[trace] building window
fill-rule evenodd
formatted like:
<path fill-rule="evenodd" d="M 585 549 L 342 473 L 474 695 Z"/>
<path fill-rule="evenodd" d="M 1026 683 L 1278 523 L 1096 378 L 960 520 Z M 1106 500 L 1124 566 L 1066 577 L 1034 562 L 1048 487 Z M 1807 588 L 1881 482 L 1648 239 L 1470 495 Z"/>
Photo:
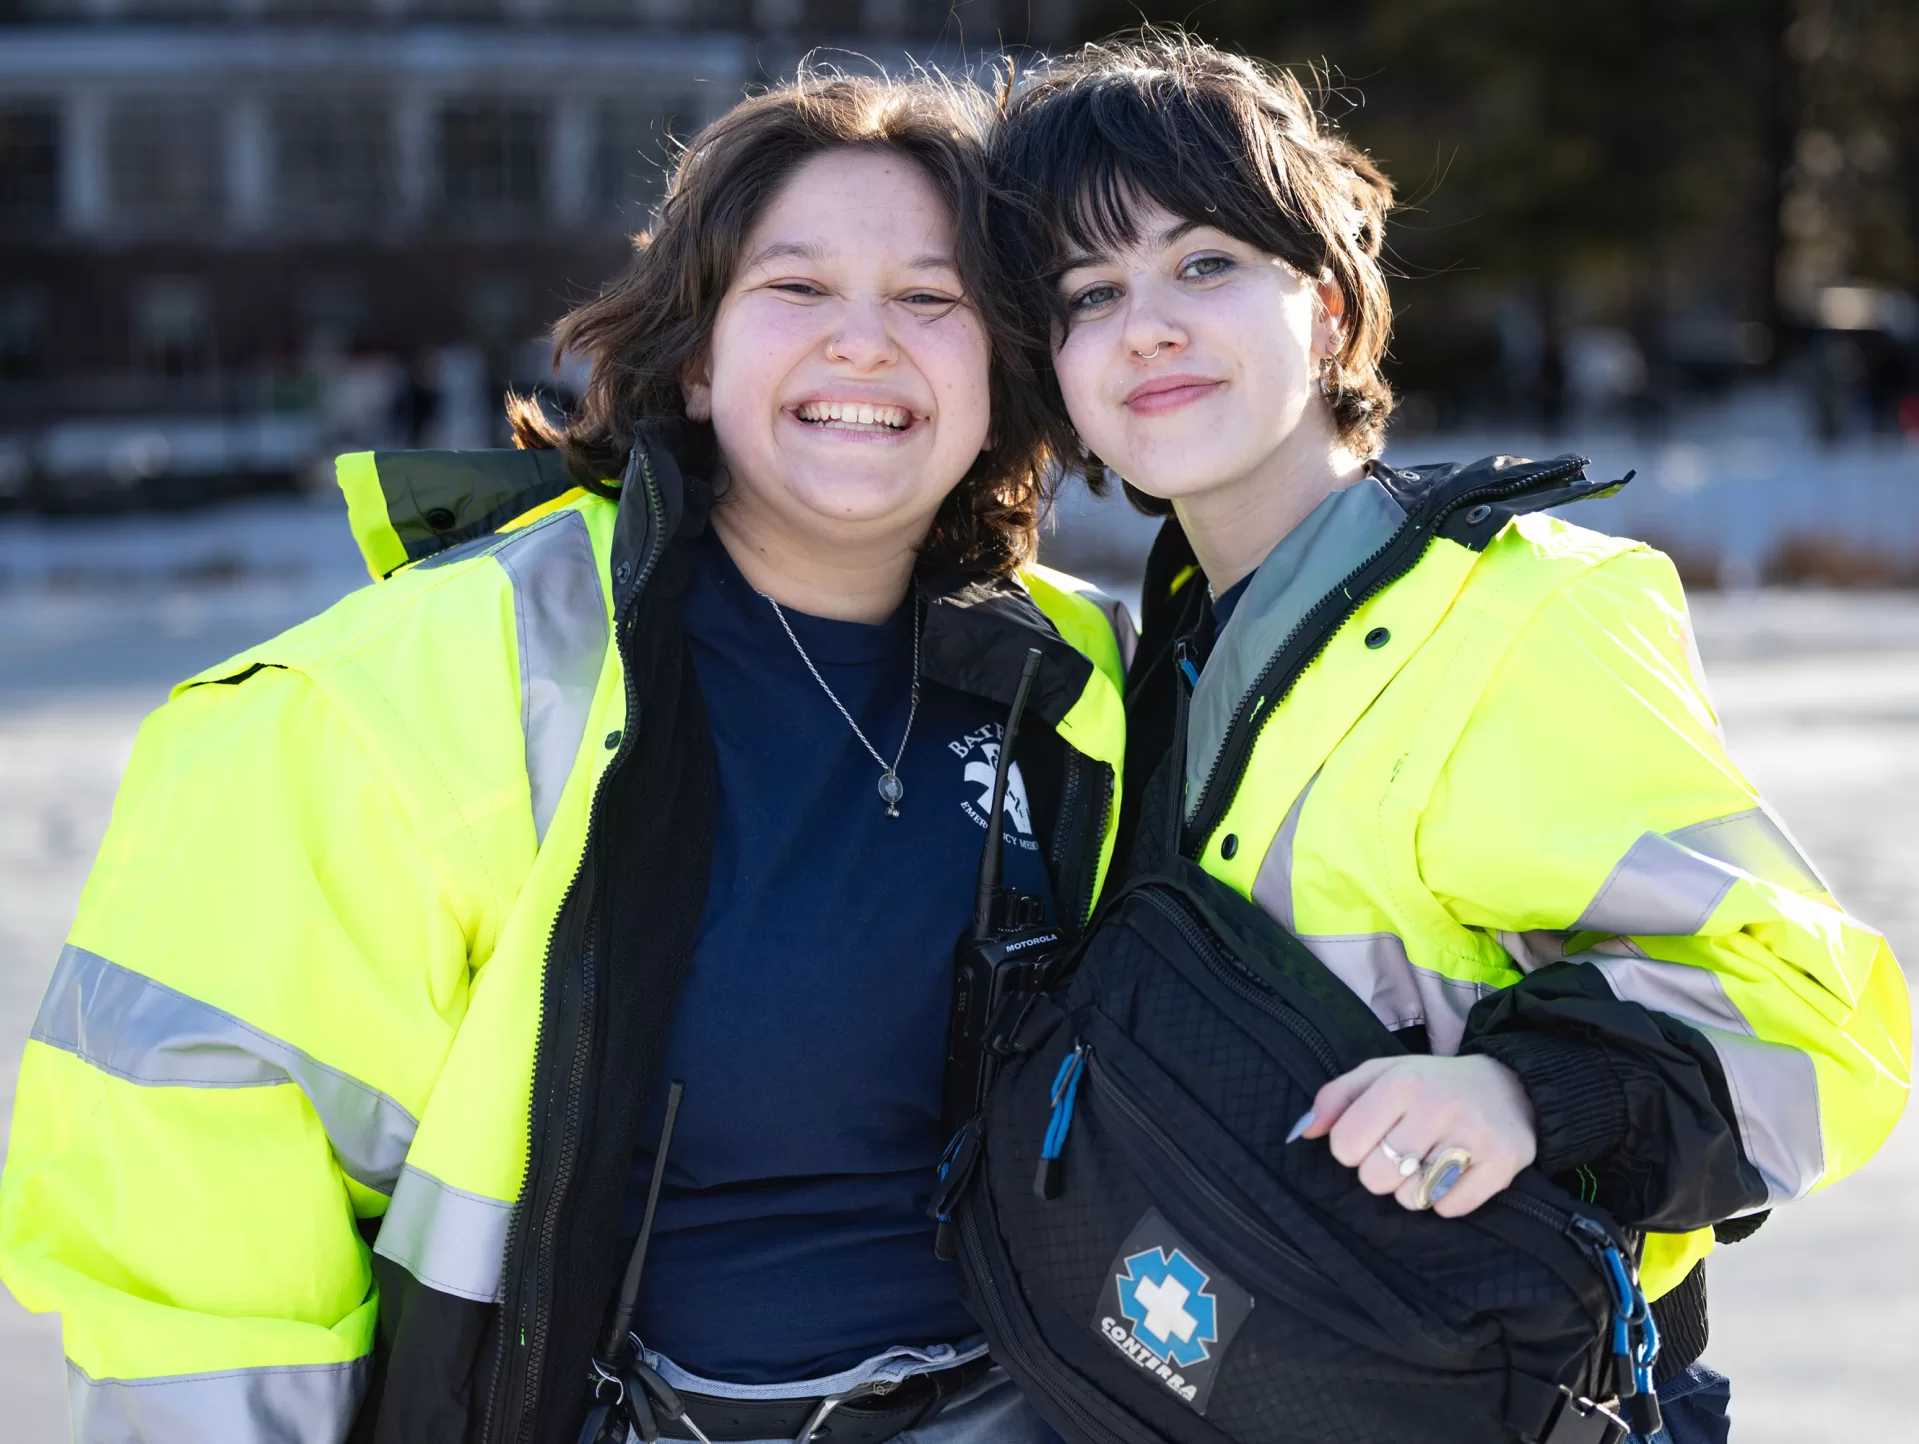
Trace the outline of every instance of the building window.
<path fill-rule="evenodd" d="M 645 18 L 640 0 L 550 0 L 548 13 L 559 20 L 599 22 L 632 22 Z M 703 17 L 706 12 L 702 6 Z"/>
<path fill-rule="evenodd" d="M 303 20 L 358 19 L 373 16 L 377 9 L 375 0 L 265 0 L 265 8 L 269 14 L 281 18 Z"/>
<path fill-rule="evenodd" d="M 545 109 L 537 102 L 480 100 L 450 102 L 440 113 L 439 144 L 443 196 L 449 213 L 466 218 L 528 219 L 537 216 L 544 202 L 547 120 Z"/>
<path fill-rule="evenodd" d="M 389 205 L 393 191 L 390 149 L 391 117 L 385 101 L 375 96 L 316 95 L 286 97 L 274 102 L 270 111 L 276 199 L 284 221 L 310 227 L 345 228 L 378 220 Z"/>
<path fill-rule="evenodd" d="M 107 171 L 111 210 L 114 220 L 140 226 L 218 225 L 221 196 L 220 114 L 215 102 L 194 97 L 140 97 L 119 102 L 110 113 L 107 130 Z"/>
<path fill-rule="evenodd" d="M 24 288 L 0 289 L 0 380 L 25 380 L 38 375 L 42 369 L 45 313 L 44 295 L 37 291 Z"/>
<path fill-rule="evenodd" d="M 595 165 L 595 199 L 602 214 L 617 214 L 624 224 L 638 227 L 663 193 L 665 179 L 677 157 L 676 141 L 688 138 L 700 125 L 698 102 L 688 99 L 675 104 L 620 96 L 603 101 L 598 112 Z"/>
<path fill-rule="evenodd" d="M 415 0 L 414 13 L 425 18 L 448 20 L 479 20 L 500 19 L 502 12 L 502 0 Z"/>
<path fill-rule="evenodd" d="M 223 15 L 227 7 L 223 0 L 121 0 L 121 13 L 145 19 L 200 18 Z"/>
<path fill-rule="evenodd" d="M 860 31 L 863 23 L 864 0 L 803 0 L 803 29 L 816 34 L 851 35 Z"/>
<path fill-rule="evenodd" d="M 0 104 L 0 224 L 12 229 L 34 227 L 51 223 L 57 218 L 59 154 L 57 113 L 52 103 L 8 101 Z"/>
<path fill-rule="evenodd" d="M 203 284 L 191 278 L 161 278 L 146 282 L 134 295 L 133 329 L 137 364 L 146 371 L 171 378 L 205 370 L 211 359 L 211 329 L 207 294 Z"/>

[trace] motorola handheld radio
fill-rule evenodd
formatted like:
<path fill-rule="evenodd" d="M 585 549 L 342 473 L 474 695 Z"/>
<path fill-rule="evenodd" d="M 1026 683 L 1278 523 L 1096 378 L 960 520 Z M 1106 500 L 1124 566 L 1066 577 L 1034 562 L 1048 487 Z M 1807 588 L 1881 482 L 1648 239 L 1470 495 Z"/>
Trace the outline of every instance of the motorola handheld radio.
<path fill-rule="evenodd" d="M 1045 900 L 1001 885 L 1004 807 L 1017 729 L 1042 657 L 1038 649 L 1029 649 L 1001 741 L 979 872 L 973 922 L 956 946 L 943 1105 L 944 1122 L 948 1138 L 979 1111 L 1001 1060 L 991 1047 L 991 1028 L 1007 997 L 1045 987 L 1053 964 L 1062 953 L 1064 939 L 1058 928 L 1045 922 Z"/>

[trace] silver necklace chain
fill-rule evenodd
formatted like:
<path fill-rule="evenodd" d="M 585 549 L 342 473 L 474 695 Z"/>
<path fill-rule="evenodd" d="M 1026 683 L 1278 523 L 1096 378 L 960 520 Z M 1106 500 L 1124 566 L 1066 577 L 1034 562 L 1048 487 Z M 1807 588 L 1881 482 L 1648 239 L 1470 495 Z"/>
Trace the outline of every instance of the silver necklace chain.
<path fill-rule="evenodd" d="M 920 658 L 921 618 L 918 593 L 916 587 L 912 594 L 914 616 L 912 684 L 909 717 L 894 761 L 889 765 L 830 687 L 798 639 L 778 602 L 768 594 L 754 589 L 772 608 L 782 627 L 808 671 L 845 720 L 855 735 L 883 771 L 876 788 L 890 818 L 899 816 L 898 807 L 904 796 L 904 788 L 897 771 L 908 742 L 920 699 Z"/>

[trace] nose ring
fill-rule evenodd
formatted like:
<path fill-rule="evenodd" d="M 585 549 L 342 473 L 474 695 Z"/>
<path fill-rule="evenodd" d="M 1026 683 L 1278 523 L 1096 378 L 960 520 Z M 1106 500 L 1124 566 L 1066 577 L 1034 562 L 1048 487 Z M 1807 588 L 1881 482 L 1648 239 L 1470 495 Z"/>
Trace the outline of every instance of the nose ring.
<path fill-rule="evenodd" d="M 1133 354 L 1140 359 L 1147 360 L 1155 358 L 1163 347 L 1163 343 L 1157 343 L 1151 353 L 1145 353 L 1134 350 Z"/>

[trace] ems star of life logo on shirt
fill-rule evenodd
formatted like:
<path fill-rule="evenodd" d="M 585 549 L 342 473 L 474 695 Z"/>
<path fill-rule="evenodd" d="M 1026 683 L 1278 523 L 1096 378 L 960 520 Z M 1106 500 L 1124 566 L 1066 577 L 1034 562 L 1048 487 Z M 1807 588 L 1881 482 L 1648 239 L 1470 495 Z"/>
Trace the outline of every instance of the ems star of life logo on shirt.
<path fill-rule="evenodd" d="M 1254 1305 L 1251 1296 L 1212 1266 L 1154 1209 L 1148 1211 L 1122 1245 L 1111 1267 L 1093 1325 L 1102 1338 L 1146 1375 L 1200 1413 L 1204 1414 L 1221 1357 Z"/>
<path fill-rule="evenodd" d="M 1003 729 L 998 723 L 981 727 L 947 744 L 948 750 L 964 761 L 963 780 L 979 790 L 976 797 L 962 800 L 962 810 L 978 826 L 985 828 L 990 809 Z M 1038 844 L 1033 832 L 1028 798 L 1019 766 L 1016 762 L 1010 767 L 1005 804 L 1005 818 L 1011 825 L 1006 841 L 1029 851 L 1036 851 Z"/>

